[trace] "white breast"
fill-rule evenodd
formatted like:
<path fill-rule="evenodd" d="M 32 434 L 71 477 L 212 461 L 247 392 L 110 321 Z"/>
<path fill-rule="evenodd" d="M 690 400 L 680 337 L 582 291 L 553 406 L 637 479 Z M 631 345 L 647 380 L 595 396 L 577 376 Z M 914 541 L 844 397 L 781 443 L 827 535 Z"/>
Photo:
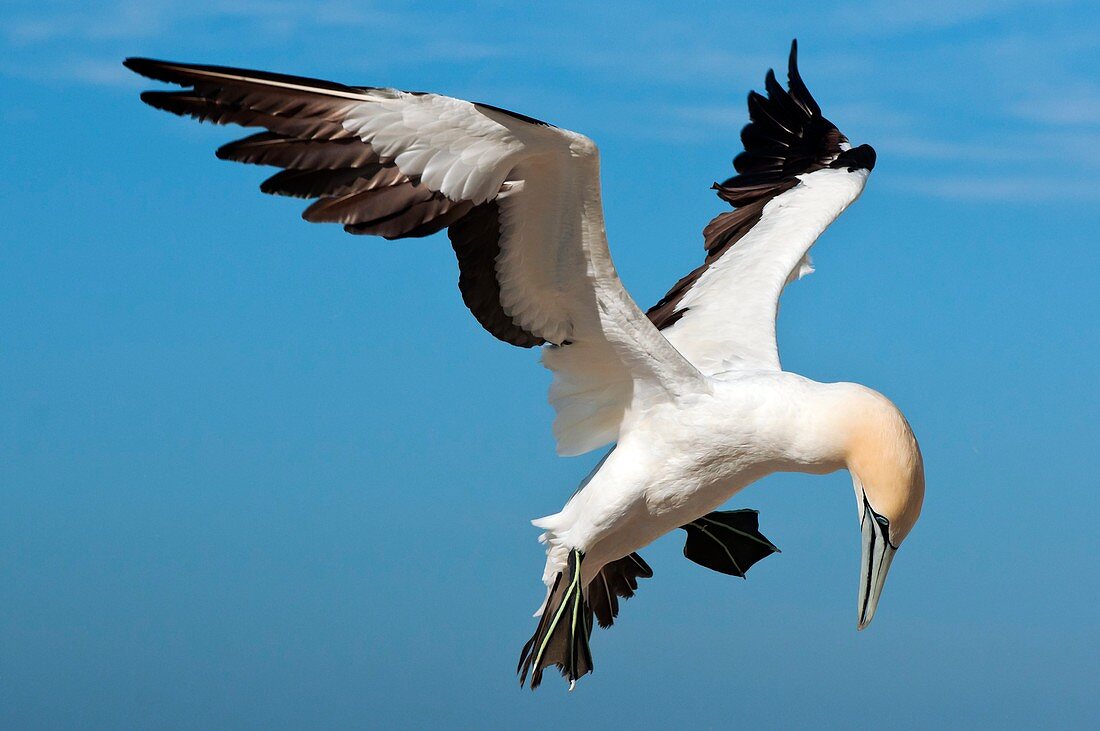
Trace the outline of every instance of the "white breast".
<path fill-rule="evenodd" d="M 828 408 L 818 408 L 828 387 L 791 373 L 762 371 L 743 373 L 715 381 L 713 393 L 692 397 L 677 403 L 658 406 L 644 415 L 561 512 L 535 521 L 535 525 L 546 530 L 545 539 L 551 543 L 549 575 L 551 579 L 565 557 L 564 545 L 587 551 L 586 562 L 594 572 L 604 562 L 635 551 L 669 531 L 719 507 L 737 491 L 775 471 L 829 472 L 839 466 L 837 450 L 827 422 Z"/>

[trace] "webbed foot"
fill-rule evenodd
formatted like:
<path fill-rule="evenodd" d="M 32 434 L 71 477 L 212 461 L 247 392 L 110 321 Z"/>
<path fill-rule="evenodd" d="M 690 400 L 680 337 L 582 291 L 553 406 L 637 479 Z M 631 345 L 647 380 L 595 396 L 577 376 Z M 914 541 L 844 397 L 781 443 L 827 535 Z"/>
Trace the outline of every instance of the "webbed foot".
<path fill-rule="evenodd" d="M 712 512 L 682 527 L 688 534 L 684 550 L 684 556 L 694 562 L 718 572 L 743 578 L 752 564 L 780 550 L 758 530 L 758 511 L 749 509 L 741 510 Z"/>

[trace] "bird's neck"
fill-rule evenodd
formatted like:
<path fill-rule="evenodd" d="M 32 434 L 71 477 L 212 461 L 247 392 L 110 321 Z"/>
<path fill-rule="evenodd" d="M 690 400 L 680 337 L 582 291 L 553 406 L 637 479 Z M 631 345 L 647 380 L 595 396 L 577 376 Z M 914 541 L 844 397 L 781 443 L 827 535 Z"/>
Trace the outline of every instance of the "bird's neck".
<path fill-rule="evenodd" d="M 852 474 L 860 510 L 864 494 L 876 511 L 893 517 L 894 533 L 899 543 L 912 526 L 920 512 L 924 493 L 924 476 L 921 452 L 909 424 L 895 405 L 884 396 L 868 388 L 854 384 L 841 383 L 824 385 L 818 399 L 818 428 L 821 433 L 822 452 L 835 468 L 844 467 Z"/>
<path fill-rule="evenodd" d="M 787 389 L 798 402 L 791 404 L 792 419 L 786 424 L 794 431 L 788 435 L 791 460 L 802 463 L 800 471 L 823 473 L 847 468 L 862 479 L 881 482 L 886 474 L 900 470 L 905 462 L 911 459 L 916 448 L 911 430 L 898 409 L 884 396 L 859 384 L 845 383 L 824 384 L 808 381 L 803 389 Z"/>

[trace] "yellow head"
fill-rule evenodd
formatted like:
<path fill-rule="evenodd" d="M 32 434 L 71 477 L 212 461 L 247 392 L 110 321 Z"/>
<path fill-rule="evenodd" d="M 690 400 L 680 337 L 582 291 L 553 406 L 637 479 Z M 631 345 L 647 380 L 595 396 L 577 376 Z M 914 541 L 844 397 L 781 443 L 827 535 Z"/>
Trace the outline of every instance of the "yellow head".
<path fill-rule="evenodd" d="M 861 523 L 862 541 L 858 628 L 864 629 L 872 620 L 895 552 L 913 528 L 920 514 L 925 490 L 924 466 L 919 446 L 907 421 L 897 408 L 881 394 L 861 386 L 852 391 L 852 409 L 847 413 L 845 461 L 853 479 Z"/>

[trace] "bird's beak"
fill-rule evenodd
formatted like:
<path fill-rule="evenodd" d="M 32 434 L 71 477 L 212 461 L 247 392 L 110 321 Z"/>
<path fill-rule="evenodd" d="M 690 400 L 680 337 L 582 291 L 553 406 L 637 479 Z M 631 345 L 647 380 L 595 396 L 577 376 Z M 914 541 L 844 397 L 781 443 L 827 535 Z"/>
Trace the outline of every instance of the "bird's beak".
<path fill-rule="evenodd" d="M 864 496 L 864 508 L 861 521 L 862 539 L 862 549 L 860 583 L 858 602 L 858 629 L 862 630 L 869 625 L 875 613 L 889 569 L 897 548 L 889 542 L 889 520 L 874 511 Z"/>

